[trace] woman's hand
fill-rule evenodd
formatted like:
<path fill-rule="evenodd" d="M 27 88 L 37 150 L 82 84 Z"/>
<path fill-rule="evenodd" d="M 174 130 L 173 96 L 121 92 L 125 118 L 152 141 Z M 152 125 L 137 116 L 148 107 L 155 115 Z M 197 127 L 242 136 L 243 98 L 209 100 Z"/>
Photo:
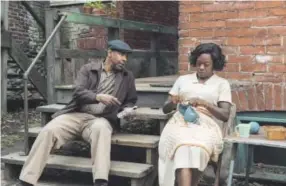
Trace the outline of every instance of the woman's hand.
<path fill-rule="evenodd" d="M 172 96 L 174 95 L 170 96 L 171 101 L 173 104 L 177 104 L 181 102 L 180 97 L 178 96 Z"/>
<path fill-rule="evenodd" d="M 192 98 L 188 100 L 187 99 L 187 103 L 192 106 L 195 107 L 201 106 L 207 108 L 209 107 L 210 103 L 200 98 Z"/>

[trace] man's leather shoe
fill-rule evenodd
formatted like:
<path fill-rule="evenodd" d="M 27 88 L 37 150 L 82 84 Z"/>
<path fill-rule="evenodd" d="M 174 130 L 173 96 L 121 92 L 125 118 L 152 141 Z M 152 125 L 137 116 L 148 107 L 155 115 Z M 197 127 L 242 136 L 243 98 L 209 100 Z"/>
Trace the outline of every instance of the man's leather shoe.
<path fill-rule="evenodd" d="M 95 180 L 94 186 L 108 186 L 108 181 L 106 180 Z"/>
<path fill-rule="evenodd" d="M 33 186 L 33 185 L 23 181 L 19 180 L 20 181 L 13 186 Z"/>

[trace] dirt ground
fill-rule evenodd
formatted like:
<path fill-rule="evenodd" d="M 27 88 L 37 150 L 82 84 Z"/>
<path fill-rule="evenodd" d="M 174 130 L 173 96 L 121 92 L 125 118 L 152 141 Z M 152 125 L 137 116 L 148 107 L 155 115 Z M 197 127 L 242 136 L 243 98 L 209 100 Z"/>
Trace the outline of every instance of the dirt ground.
<path fill-rule="evenodd" d="M 10 153 L 19 151 L 23 151 L 23 136 L 18 133 L 19 130 L 24 129 L 24 114 L 23 110 L 16 111 L 10 112 L 2 116 L 1 121 L 1 155 L 5 155 Z M 124 129 L 126 131 L 138 133 L 143 133 L 150 134 L 154 131 L 154 127 L 152 124 L 143 122 L 134 124 L 134 121 L 133 124 L 126 125 Z M 36 112 L 34 108 L 29 111 L 29 127 L 40 126 L 40 113 Z M 61 184 L 55 183 L 48 183 L 44 181 L 38 184 L 38 186 L 65 186 L 69 185 L 74 186 L 86 186 L 89 184 L 76 184 L 64 183 L 64 180 Z M 282 186 L 283 184 L 274 183 L 270 183 L 252 182 L 249 186 Z M 15 185 L 15 182 L 8 182 L 3 180 L 3 176 L 2 163 L 1 165 L 1 185 L 7 186 L 11 186 Z M 235 186 L 244 186 L 244 181 L 235 180 Z M 286 175 L 286 172 L 281 173 L 285 175 Z M 273 170 L 270 172 L 276 172 Z M 203 182 L 202 185 L 206 185 Z M 144 129 L 141 128 L 144 126 Z"/>

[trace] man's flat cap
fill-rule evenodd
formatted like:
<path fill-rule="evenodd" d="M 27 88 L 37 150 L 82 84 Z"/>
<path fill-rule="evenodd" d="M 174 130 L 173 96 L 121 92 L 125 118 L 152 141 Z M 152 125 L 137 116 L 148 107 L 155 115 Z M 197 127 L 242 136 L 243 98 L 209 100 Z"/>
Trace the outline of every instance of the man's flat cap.
<path fill-rule="evenodd" d="M 132 51 L 132 50 L 128 44 L 120 40 L 112 40 L 108 42 L 108 48 L 112 50 L 115 50 L 121 52 L 131 53 Z"/>

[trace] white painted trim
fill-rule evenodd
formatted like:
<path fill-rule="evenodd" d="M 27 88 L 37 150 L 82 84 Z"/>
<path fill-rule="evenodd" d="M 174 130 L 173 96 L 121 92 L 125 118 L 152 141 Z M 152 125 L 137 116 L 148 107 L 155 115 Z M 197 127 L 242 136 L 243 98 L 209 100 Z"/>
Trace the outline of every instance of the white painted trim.
<path fill-rule="evenodd" d="M 54 0 L 50 0 L 50 5 L 51 7 L 56 6 L 61 6 L 74 5 L 83 4 L 87 1 L 82 0 L 78 1 L 80 0 L 68 1 L 62 1 Z"/>

